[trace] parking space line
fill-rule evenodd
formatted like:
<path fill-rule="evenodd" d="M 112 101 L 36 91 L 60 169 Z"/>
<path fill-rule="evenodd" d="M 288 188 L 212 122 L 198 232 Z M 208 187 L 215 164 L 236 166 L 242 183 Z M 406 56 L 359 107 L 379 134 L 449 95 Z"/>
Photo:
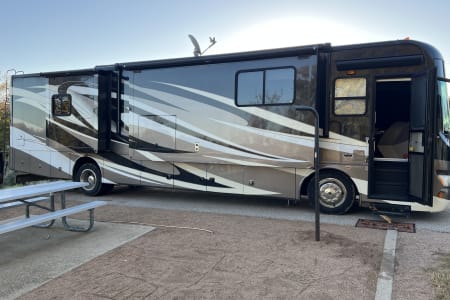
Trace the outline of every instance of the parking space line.
<path fill-rule="evenodd" d="M 392 296 L 392 289 L 394 273 L 395 261 L 395 253 L 397 237 L 398 234 L 396 230 L 387 230 L 384 244 L 384 248 L 380 271 L 378 276 L 376 292 L 375 296 L 375 300 L 390 300 Z"/>

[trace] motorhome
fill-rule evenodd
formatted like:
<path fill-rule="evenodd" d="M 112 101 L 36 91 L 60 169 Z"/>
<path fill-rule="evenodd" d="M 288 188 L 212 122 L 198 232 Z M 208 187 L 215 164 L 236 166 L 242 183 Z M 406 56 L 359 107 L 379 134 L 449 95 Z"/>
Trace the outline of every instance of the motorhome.
<path fill-rule="evenodd" d="M 449 159 L 449 135 L 450 131 L 448 81 L 445 77 L 443 57 L 435 48 L 425 43 L 409 40 L 399 40 L 375 43 L 338 46 L 323 44 L 240 53 L 103 65 L 88 69 L 17 75 L 12 77 L 10 145 L 9 167 L 22 174 L 90 182 L 83 192 L 93 196 L 110 191 L 115 184 L 139 185 L 163 188 L 277 197 L 298 200 L 308 197 L 313 200 L 315 191 L 314 179 L 314 116 L 310 112 L 297 110 L 298 106 L 313 107 L 319 114 L 320 151 L 319 194 L 321 212 L 340 214 L 347 212 L 355 204 L 402 211 L 439 211 L 445 209 L 449 198 L 450 176 Z"/>

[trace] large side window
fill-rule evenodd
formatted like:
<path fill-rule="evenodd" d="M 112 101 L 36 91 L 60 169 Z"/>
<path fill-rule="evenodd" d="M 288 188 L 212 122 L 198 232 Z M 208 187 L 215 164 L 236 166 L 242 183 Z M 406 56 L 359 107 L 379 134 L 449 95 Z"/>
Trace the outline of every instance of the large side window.
<path fill-rule="evenodd" d="M 283 68 L 260 70 L 242 71 L 237 73 L 236 83 L 236 103 L 238 106 L 269 105 L 290 104 L 294 102 L 295 96 L 295 70 L 292 66 L 291 67 Z"/>
<path fill-rule="evenodd" d="M 52 96 L 52 110 L 53 116 L 71 116 L 72 99 L 70 94 L 56 94 Z"/>
<path fill-rule="evenodd" d="M 366 78 L 359 77 L 361 78 L 344 78 L 336 79 L 335 83 L 334 96 L 334 115 L 364 115 L 366 112 Z"/>

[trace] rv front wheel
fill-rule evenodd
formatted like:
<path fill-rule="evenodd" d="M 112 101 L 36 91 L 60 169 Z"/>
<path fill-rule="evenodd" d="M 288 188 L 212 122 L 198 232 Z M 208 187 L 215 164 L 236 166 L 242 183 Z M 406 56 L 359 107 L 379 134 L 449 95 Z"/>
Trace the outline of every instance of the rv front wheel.
<path fill-rule="evenodd" d="M 96 196 L 102 193 L 101 172 L 97 165 L 90 163 L 84 163 L 78 170 L 76 174 L 75 181 L 86 182 L 90 185 L 82 188 L 83 192 L 87 195 L 92 196 Z"/>
<path fill-rule="evenodd" d="M 319 177 L 319 195 L 320 211 L 329 214 L 345 214 L 353 205 L 355 197 L 355 190 L 353 185 L 349 178 L 340 173 L 326 170 L 320 172 Z M 308 197 L 313 207 L 315 207 L 315 181 L 313 177 L 308 186 Z"/>

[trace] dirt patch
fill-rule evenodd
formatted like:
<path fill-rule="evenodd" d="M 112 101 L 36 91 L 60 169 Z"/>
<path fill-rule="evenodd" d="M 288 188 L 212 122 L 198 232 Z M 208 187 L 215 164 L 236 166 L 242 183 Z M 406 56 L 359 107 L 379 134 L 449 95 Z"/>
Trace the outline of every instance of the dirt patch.
<path fill-rule="evenodd" d="M 96 219 L 102 221 L 135 222 L 176 226 L 203 228 L 214 232 L 162 227 L 101 256 L 77 268 L 25 295 L 21 299 L 130 299 L 224 298 L 257 299 L 262 298 L 373 299 L 381 258 L 385 231 L 326 225 L 322 226 L 321 242 L 314 241 L 314 225 L 309 223 L 237 216 L 112 206 L 107 206 L 96 210 Z"/>
<path fill-rule="evenodd" d="M 437 257 L 437 260 L 435 266 L 427 269 L 428 274 L 431 276 L 431 281 L 433 286 L 436 290 L 436 299 L 445 300 L 450 299 L 450 253 L 446 252 L 447 253 L 437 253 L 433 254 Z"/>
<path fill-rule="evenodd" d="M 423 230 L 425 231 L 419 231 L 414 234 L 406 233 L 399 233 L 397 244 L 395 274 L 393 289 L 393 299 L 450 299 L 449 289 L 450 269 L 450 260 L 448 250 L 450 247 L 450 241 L 447 233 L 432 232 Z"/>

